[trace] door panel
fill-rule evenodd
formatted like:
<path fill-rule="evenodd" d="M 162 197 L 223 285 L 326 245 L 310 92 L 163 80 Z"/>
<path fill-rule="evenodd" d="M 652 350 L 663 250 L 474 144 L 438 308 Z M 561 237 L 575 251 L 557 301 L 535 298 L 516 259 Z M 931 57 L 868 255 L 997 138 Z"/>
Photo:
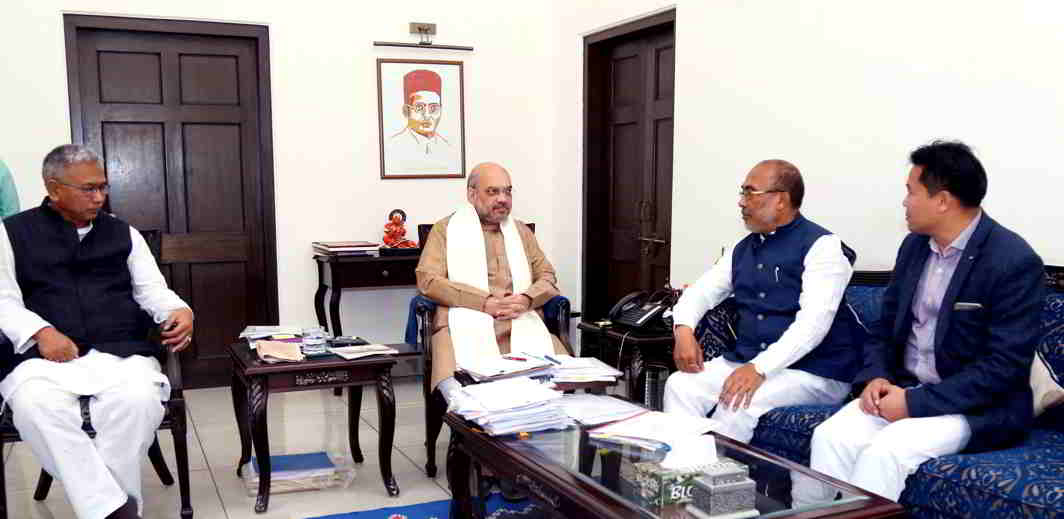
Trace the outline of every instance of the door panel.
<path fill-rule="evenodd" d="M 674 73 L 675 68 L 674 23 L 669 21 L 650 29 L 645 26 L 631 33 L 600 40 L 585 47 L 586 156 L 585 160 L 584 319 L 594 320 L 605 316 L 611 305 L 624 295 L 635 290 L 656 290 L 668 283 L 670 266 Z M 607 230 L 604 244 L 601 235 L 603 229 Z"/>
<path fill-rule="evenodd" d="M 110 211 L 138 228 L 163 230 L 161 264 L 170 286 L 191 305 L 196 315 L 196 330 L 192 345 L 181 358 L 187 387 L 227 384 L 230 366 L 224 350 L 246 324 L 276 322 L 266 301 L 275 299 L 276 281 L 267 282 L 267 263 L 275 264 L 273 247 L 268 247 L 260 154 L 259 55 L 255 38 L 77 28 L 76 33 L 81 132 L 85 144 L 102 153 L 112 191 L 109 200 Z"/>

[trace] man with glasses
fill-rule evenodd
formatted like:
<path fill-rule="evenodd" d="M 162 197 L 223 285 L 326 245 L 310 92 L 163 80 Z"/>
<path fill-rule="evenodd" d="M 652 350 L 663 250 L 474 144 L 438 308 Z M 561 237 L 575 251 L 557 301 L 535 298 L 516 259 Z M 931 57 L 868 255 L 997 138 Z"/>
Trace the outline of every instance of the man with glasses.
<path fill-rule="evenodd" d="M 664 400 L 665 411 L 705 417 L 709 412 L 720 423 L 716 431 L 743 442 L 749 441 L 760 416 L 775 407 L 804 404 L 838 403 L 845 397 L 858 367 L 859 346 L 854 339 L 856 322 L 852 313 L 842 307 L 843 294 L 852 273 L 853 254 L 836 235 L 803 217 L 799 211 L 805 191 L 802 176 L 794 164 L 781 160 L 768 160 L 758 163 L 747 176 L 740 189 L 739 205 L 745 226 L 752 232 L 740 240 L 683 294 L 674 309 L 674 359 L 679 370 L 667 379 Z M 733 294 L 739 315 L 735 348 L 705 363 L 693 330 L 703 315 Z"/>
<path fill-rule="evenodd" d="M 403 92 L 402 113 L 406 123 L 403 129 L 391 136 L 388 140 L 385 161 L 386 172 L 390 174 L 429 173 L 459 173 L 461 166 L 455 146 L 439 133 L 439 124 L 443 115 L 442 92 L 442 79 L 436 72 L 420 69 L 407 73 L 403 78 Z"/>
<path fill-rule="evenodd" d="M 62 145 L 51 151 L 43 161 L 43 178 L 48 195 L 41 205 L 7 218 L 0 227 L 0 327 L 11 344 L 0 347 L 0 393 L 13 412 L 13 423 L 44 469 L 61 482 L 79 519 L 135 518 L 142 503 L 140 462 L 151 444 L 164 413 L 162 402 L 170 396 L 169 382 L 154 356 L 159 346 L 147 338 L 154 327 L 161 327 L 162 344 L 176 351 L 188 347 L 193 329 L 193 314 L 187 304 L 168 287 L 139 231 L 102 210 L 109 189 L 100 158 L 90 149 L 76 145 Z M 91 440 L 82 430 L 79 396 L 90 396 L 90 417 L 97 436 Z"/>
<path fill-rule="evenodd" d="M 960 142 L 937 141 L 912 151 L 903 204 L 910 234 L 901 243 L 891 281 L 883 296 L 881 319 L 865 349 L 864 367 L 855 382 L 865 384 L 861 395 L 815 429 L 811 443 L 811 468 L 895 501 L 900 498 L 908 476 L 927 460 L 963 451 L 976 452 L 1003 448 L 1025 437 L 1034 415 L 1030 373 L 1035 349 L 1042 335 L 1042 310 L 1045 286 L 1043 261 L 1022 237 L 998 223 L 980 208 L 988 187 L 986 171 L 968 146 Z M 835 491 L 812 479 L 795 474 L 792 496 L 799 505 L 834 499 Z"/>

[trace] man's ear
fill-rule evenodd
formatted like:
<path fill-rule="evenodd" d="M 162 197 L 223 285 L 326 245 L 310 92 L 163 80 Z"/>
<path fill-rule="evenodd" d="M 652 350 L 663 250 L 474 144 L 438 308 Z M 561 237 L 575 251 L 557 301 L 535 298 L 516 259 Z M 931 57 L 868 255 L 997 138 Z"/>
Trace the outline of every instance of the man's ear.
<path fill-rule="evenodd" d="M 467 201 L 472 204 L 474 202 L 476 194 L 476 188 L 474 187 L 468 187 L 467 190 Z"/>
<path fill-rule="evenodd" d="M 58 201 L 58 186 L 55 182 L 49 181 L 45 181 L 48 198 L 54 202 Z"/>
<path fill-rule="evenodd" d="M 402 110 L 403 117 L 409 119 L 410 115 L 410 110 L 409 105 L 404 104 Z"/>

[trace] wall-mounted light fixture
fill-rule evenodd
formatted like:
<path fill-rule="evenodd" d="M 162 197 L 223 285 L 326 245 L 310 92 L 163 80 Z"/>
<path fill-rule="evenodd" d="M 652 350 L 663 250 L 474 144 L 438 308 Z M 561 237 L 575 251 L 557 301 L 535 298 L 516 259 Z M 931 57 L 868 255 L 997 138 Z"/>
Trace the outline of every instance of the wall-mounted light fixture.
<path fill-rule="evenodd" d="M 374 46 L 381 46 L 436 49 L 451 50 L 474 51 L 473 47 L 469 46 L 441 45 L 432 44 L 432 39 L 436 34 L 436 24 L 430 23 L 410 22 L 409 29 L 410 34 L 418 36 L 419 40 L 418 43 L 392 42 L 374 41 Z"/>

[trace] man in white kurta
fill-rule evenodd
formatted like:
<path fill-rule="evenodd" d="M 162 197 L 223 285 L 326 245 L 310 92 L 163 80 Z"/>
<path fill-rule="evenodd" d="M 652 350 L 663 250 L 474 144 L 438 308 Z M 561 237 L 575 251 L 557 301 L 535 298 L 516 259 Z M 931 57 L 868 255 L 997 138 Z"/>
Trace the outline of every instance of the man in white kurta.
<path fill-rule="evenodd" d="M 746 227 L 751 231 L 690 287 L 686 289 L 674 309 L 675 362 L 679 370 L 667 379 L 663 410 L 702 417 L 713 411 L 713 418 L 719 422 L 717 432 L 743 442 L 749 442 L 760 417 L 777 406 L 841 402 L 849 390 L 858 361 L 859 346 L 852 341 L 852 315 L 839 307 L 853 270 L 839 237 L 803 217 L 799 211 L 805 191 L 800 172 L 794 165 L 782 160 L 762 161 L 751 170 L 741 186 L 739 204 Z M 704 314 L 730 296 L 734 297 L 740 315 L 735 348 L 703 364 L 702 350 L 692 332 Z"/>
<path fill-rule="evenodd" d="M 168 399 L 171 387 L 156 358 L 146 354 L 147 336 L 138 334 L 152 325 L 145 317 L 136 331 L 125 331 L 136 316 L 121 316 L 112 321 L 120 324 L 101 332 L 107 320 L 87 317 L 142 310 L 161 326 L 164 347 L 182 350 L 191 340 L 193 314 L 186 303 L 168 288 L 140 232 L 101 210 L 109 188 L 98 155 L 86 148 L 69 144 L 55 149 L 44 160 L 43 177 L 49 194 L 42 205 L 10 217 L 0 228 L 0 327 L 14 351 L 5 352 L 0 392 L 13 412 L 14 424 L 45 470 L 61 482 L 79 519 L 134 518 L 142 505 L 140 462 L 151 444 L 164 413 L 162 402 Z M 90 395 L 90 416 L 98 436 L 91 440 L 81 429 L 79 396 Z M 50 263 L 41 266 L 40 251 L 55 255 L 49 247 L 73 252 L 51 261 L 63 267 L 49 273 Z M 47 280 L 75 279 L 74 297 L 54 296 L 63 293 L 61 282 Z M 78 300 L 93 293 L 92 287 L 99 287 L 105 302 Z"/>

